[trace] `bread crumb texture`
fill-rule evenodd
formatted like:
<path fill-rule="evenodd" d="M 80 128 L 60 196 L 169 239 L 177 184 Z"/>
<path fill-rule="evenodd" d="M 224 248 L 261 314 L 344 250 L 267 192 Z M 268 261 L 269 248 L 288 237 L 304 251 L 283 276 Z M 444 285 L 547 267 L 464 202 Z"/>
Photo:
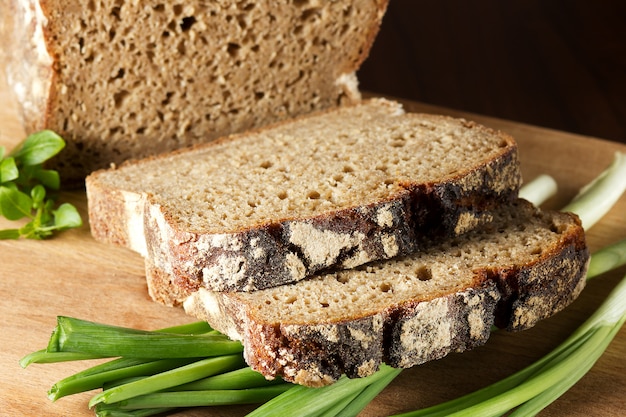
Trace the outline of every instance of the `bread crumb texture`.
<path fill-rule="evenodd" d="M 286 220 L 310 217 L 331 211 L 364 206 L 389 199 L 406 191 L 408 184 L 442 183 L 466 176 L 475 181 L 466 187 L 476 188 L 481 185 L 472 173 L 515 146 L 513 140 L 483 127 L 466 128 L 462 120 L 422 114 L 396 114 L 397 105 L 380 100 L 363 105 L 326 113 L 218 142 L 209 146 L 127 165 L 120 169 L 110 171 L 103 176 L 109 186 L 139 193 L 146 192 L 172 216 L 171 220 L 184 230 L 215 233 L 225 230 L 235 230 L 276 218 Z M 393 225 L 391 213 L 386 209 L 376 213 L 376 222 L 385 228 Z M 517 181 L 502 181 L 501 188 L 515 188 Z M 315 233 L 298 225 L 297 235 Z M 469 222 L 470 218 L 462 218 L 463 223 Z"/>
<path fill-rule="evenodd" d="M 555 212 L 541 212 L 525 201 L 520 200 L 493 212 L 493 221 L 461 236 L 430 245 L 428 249 L 411 255 L 368 264 L 352 269 L 318 275 L 293 284 L 247 293 L 220 293 L 201 289 L 190 296 L 184 305 L 187 312 L 215 324 L 217 329 L 243 341 L 248 361 L 252 367 L 270 377 L 280 375 L 304 385 L 323 385 L 345 373 L 352 377 L 365 376 L 376 370 L 381 362 L 397 367 L 405 368 L 443 357 L 451 352 L 461 352 L 485 343 L 494 324 L 515 331 L 525 329 L 565 308 L 582 290 L 589 255 L 580 223 L 574 215 Z M 237 316 L 224 305 L 237 306 Z M 224 317 L 230 317 L 234 320 L 224 327 Z"/>
<path fill-rule="evenodd" d="M 19 39 L 9 71 L 13 87 L 21 92 L 19 102 L 31 106 L 25 113 L 28 128 L 51 128 L 69 141 L 57 168 L 73 173 L 85 174 L 109 164 L 207 141 L 223 135 L 359 99 L 355 73 L 369 52 L 387 5 L 384 0 L 330 1 L 305 0 L 217 1 L 141 1 L 127 0 L 10 1 L 15 21 L 7 19 L 8 46 Z M 25 92 L 23 87 L 36 81 L 43 87 Z M 41 50 L 49 52 L 43 57 L 36 53 Z"/>
<path fill-rule="evenodd" d="M 139 248 L 138 237 L 111 238 L 100 230 L 124 230 L 127 219 L 120 217 L 115 228 L 105 213 L 113 206 L 133 205 L 123 212 L 136 212 L 136 200 L 128 197 L 134 193 L 145 198 L 145 253 L 154 265 L 169 272 L 183 275 L 214 290 L 253 290 L 295 281 L 330 267 L 350 268 L 372 261 L 410 253 L 419 247 L 422 236 L 449 236 L 463 233 L 489 220 L 489 209 L 515 197 L 521 181 L 516 144 L 510 136 L 464 120 L 435 115 L 404 113 L 398 103 L 382 99 L 373 99 L 358 104 L 311 115 L 258 130 L 225 138 L 207 145 L 126 164 L 118 168 L 94 173 L 86 179 L 92 232 L 96 238 L 114 242 L 129 241 Z M 137 233 L 136 222 L 127 222 L 127 234 Z"/>

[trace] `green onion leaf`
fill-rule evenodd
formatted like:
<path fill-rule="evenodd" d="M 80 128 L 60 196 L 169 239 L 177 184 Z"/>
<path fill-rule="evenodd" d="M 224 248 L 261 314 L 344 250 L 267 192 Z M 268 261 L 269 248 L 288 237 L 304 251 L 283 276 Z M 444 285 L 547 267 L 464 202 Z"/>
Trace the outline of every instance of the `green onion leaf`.
<path fill-rule="evenodd" d="M 349 402 L 341 408 L 339 412 L 335 414 L 335 417 L 356 417 L 376 396 L 400 374 L 402 370 L 400 369 L 396 369 L 384 366 L 389 369 L 382 369 L 386 373 L 382 377 L 365 388 L 355 397 Z"/>
<path fill-rule="evenodd" d="M 174 369 L 125 384 L 117 386 L 93 396 L 89 403 L 89 407 L 92 407 L 99 403 L 103 402 L 108 404 L 125 400 L 142 395 L 162 390 L 193 381 L 243 366 L 243 359 L 241 355 L 226 355 L 217 357 L 205 359 Z M 154 407 L 161 407 L 161 405 L 151 406 Z"/>
<path fill-rule="evenodd" d="M 138 330 L 95 323 L 68 317 L 59 316 L 57 320 L 57 325 L 48 345 L 48 351 L 66 351 L 81 352 L 113 357 L 119 356 L 131 358 L 190 358 L 211 357 L 242 352 L 243 348 L 240 342 L 232 341 L 222 334 L 211 334 L 193 335 L 155 332 Z"/>
<path fill-rule="evenodd" d="M 583 227 L 587 230 L 590 228 L 605 215 L 620 197 L 626 189 L 626 154 L 617 152 L 611 165 L 592 181 L 581 189 L 579 193 L 563 210 L 576 213 L 580 217 Z"/>
<path fill-rule="evenodd" d="M 111 404 L 98 403 L 96 411 L 100 416 L 102 411 L 115 409 L 122 410 L 165 408 L 194 407 L 226 405 L 247 404 L 255 404 L 265 402 L 279 395 L 292 388 L 291 384 L 284 384 L 274 386 L 235 390 L 184 391 L 174 392 L 164 392 L 149 394 L 132 398 L 127 400 Z"/>
<path fill-rule="evenodd" d="M 519 193 L 519 197 L 531 202 L 538 207 L 551 197 L 555 195 L 557 191 L 557 183 L 551 176 L 543 174 L 537 177 L 528 183 L 524 184 L 520 189 Z"/>
<path fill-rule="evenodd" d="M 190 359 L 169 359 L 151 360 L 120 358 L 90 368 L 82 372 L 77 373 L 59 381 L 52 386 L 48 393 L 48 397 L 53 401 L 62 397 L 103 387 L 105 384 L 122 379 L 126 379 L 131 378 L 168 371 L 186 365 L 196 360 Z"/>
<path fill-rule="evenodd" d="M 95 407 L 95 413 L 97 417 L 145 417 L 167 413 L 175 410 L 176 409 L 171 407 L 157 408 L 152 408 L 129 410 L 122 410 L 114 405 L 112 406 L 101 403 Z"/>
<path fill-rule="evenodd" d="M 314 388 L 302 386 L 296 386 L 264 404 L 249 414 L 248 417 L 283 416 L 317 417 L 332 408 L 337 402 L 341 402 L 344 398 L 360 394 L 369 385 L 384 378 L 396 373 L 397 370 L 383 364 L 378 372 L 366 377 L 350 379 L 344 376 L 333 384 L 318 388 Z"/>
<path fill-rule="evenodd" d="M 73 352 L 49 352 L 43 348 L 42 350 L 36 351 L 29 354 L 20 359 L 19 363 L 22 368 L 25 368 L 30 365 L 36 363 L 40 364 L 84 360 L 101 358 L 101 356 L 97 355 Z"/>
<path fill-rule="evenodd" d="M 263 375 L 258 372 L 253 370 L 249 367 L 245 367 L 240 369 L 201 379 L 176 387 L 177 390 L 186 391 L 203 391 L 221 389 L 243 389 L 252 388 L 283 383 L 282 379 L 278 378 L 271 380 L 267 380 Z"/>
<path fill-rule="evenodd" d="M 587 280 L 597 276 L 626 264 L 626 238 L 611 245 L 608 245 L 592 254 L 587 273 Z"/>

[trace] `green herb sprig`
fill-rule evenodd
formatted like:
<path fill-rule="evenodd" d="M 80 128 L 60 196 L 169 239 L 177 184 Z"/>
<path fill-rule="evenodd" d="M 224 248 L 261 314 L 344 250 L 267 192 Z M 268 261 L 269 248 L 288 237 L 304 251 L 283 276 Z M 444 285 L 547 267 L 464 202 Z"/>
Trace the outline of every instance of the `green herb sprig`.
<path fill-rule="evenodd" d="M 31 220 L 20 228 L 0 230 L 0 239 L 17 239 L 21 238 L 44 239 L 49 237 L 58 231 L 82 226 L 82 220 L 76 208 L 67 202 L 55 208 L 55 202 L 60 185 L 60 179 L 58 171 L 46 169 L 42 166 L 46 161 L 58 154 L 65 146 L 64 140 L 57 134 L 48 129 L 29 135 L 24 142 L 9 154 L 5 155 L 6 149 L 0 145 L 0 215 L 11 221 L 15 221 L 27 218 Z"/>

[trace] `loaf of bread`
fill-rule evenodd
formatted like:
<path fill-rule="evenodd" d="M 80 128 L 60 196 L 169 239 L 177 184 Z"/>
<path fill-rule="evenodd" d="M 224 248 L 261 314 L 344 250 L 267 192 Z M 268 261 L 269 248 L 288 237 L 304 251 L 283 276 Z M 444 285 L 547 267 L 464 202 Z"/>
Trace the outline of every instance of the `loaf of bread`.
<path fill-rule="evenodd" d="M 64 181 L 83 180 L 87 173 L 127 159 L 150 155 L 214 139 L 221 136 L 360 98 L 355 73 L 368 54 L 387 6 L 387 0 L 285 0 L 155 1 L 1 0 L 0 5 L 0 30 L 6 55 L 8 81 L 20 106 L 26 130 L 53 129 L 69 142 L 52 167 L 59 170 Z"/>
<path fill-rule="evenodd" d="M 486 343 L 493 324 L 511 330 L 523 330 L 561 310 L 579 295 L 584 286 L 589 254 L 580 222 L 575 215 L 556 212 L 541 212 L 525 201 L 521 200 L 494 211 L 494 221 L 459 237 L 435 244 L 416 254 L 370 264 L 353 269 L 319 275 L 297 283 L 254 292 L 213 292 L 204 288 L 192 293 L 184 304 L 187 313 L 207 321 L 216 329 L 244 343 L 244 357 L 252 368 L 271 378 L 278 376 L 303 385 L 318 386 L 331 383 L 343 374 L 353 377 L 363 377 L 375 372 L 382 362 L 394 367 L 406 368 L 445 356 L 451 352 L 461 352 Z M 154 274 L 151 279 L 165 278 L 165 274 Z"/>
<path fill-rule="evenodd" d="M 374 99 L 277 124 L 273 127 L 236 135 L 195 148 L 130 163 L 91 174 L 86 181 L 92 235 L 99 241 L 130 247 L 173 278 L 172 288 L 155 290 L 154 295 L 169 305 L 181 301 L 172 295 L 181 290 L 194 291 L 203 286 L 214 291 L 250 291 L 294 282 L 329 268 L 351 268 L 375 260 L 408 254 L 418 250 L 424 237 L 445 238 L 459 235 L 490 219 L 490 209 L 516 198 L 521 181 L 516 144 L 510 136 L 465 120 L 422 114 L 404 113 L 397 103 L 381 99 Z"/>

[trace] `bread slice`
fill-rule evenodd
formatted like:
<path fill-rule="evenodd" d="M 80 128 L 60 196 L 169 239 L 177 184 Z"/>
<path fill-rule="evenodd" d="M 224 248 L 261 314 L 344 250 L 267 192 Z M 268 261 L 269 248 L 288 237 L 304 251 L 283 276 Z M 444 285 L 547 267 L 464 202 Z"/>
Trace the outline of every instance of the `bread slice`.
<path fill-rule="evenodd" d="M 278 376 L 303 385 L 318 386 L 331 383 L 344 373 L 351 377 L 364 377 L 376 371 L 382 361 L 393 367 L 406 368 L 443 357 L 451 352 L 462 352 L 487 342 L 492 324 L 514 331 L 528 328 L 561 310 L 576 298 L 583 289 L 589 255 L 580 221 L 572 214 L 539 211 L 523 199 L 494 211 L 494 221 L 464 235 L 432 246 L 428 249 L 412 255 L 370 264 L 353 269 L 324 274 L 294 284 L 248 293 L 213 292 L 203 288 L 191 294 L 183 305 L 187 313 L 207 321 L 216 329 L 243 343 L 245 358 L 252 368 L 271 378 Z"/>
<path fill-rule="evenodd" d="M 387 6 L 387 0 L 289 1 L 285 0 L 155 1 L 3 0 L 0 16 L 0 31 L 6 51 L 7 77 L 23 114 L 25 128 L 29 131 L 45 128 L 54 130 L 67 140 L 67 147 L 52 167 L 61 171 L 63 181 L 82 180 L 91 171 L 131 158 L 137 158 L 211 140 L 221 136 L 358 99 L 359 95 L 355 73 L 368 54 Z"/>
<path fill-rule="evenodd" d="M 248 291 L 291 283 L 328 268 L 351 268 L 371 261 L 406 254 L 418 250 L 424 237 L 454 237 L 489 219 L 489 209 L 515 198 L 521 181 L 516 144 L 510 136 L 464 120 L 432 115 L 403 113 L 399 104 L 379 98 L 279 124 L 269 128 L 230 137 L 204 146 L 136 162 L 90 175 L 86 180 L 91 232 L 97 240 L 129 247 L 144 255 L 148 262 L 173 277 L 171 295 L 182 289 L 193 291 L 202 286 L 217 291 Z"/>

